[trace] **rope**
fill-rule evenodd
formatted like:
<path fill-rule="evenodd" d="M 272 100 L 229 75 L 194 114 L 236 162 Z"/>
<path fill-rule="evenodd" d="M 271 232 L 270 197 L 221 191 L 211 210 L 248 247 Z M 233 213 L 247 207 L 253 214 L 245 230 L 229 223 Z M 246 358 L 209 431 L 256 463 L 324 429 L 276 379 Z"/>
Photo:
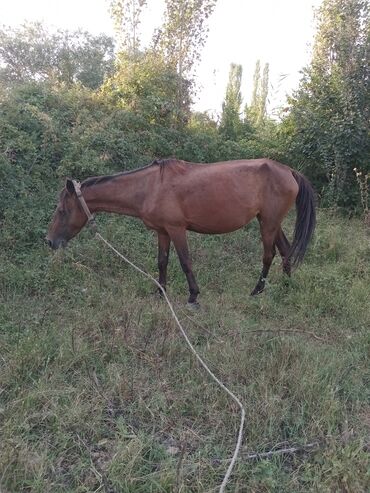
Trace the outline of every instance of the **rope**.
<path fill-rule="evenodd" d="M 236 402 L 240 409 L 241 415 L 240 425 L 237 442 L 234 453 L 219 490 L 219 493 L 224 493 L 227 484 L 235 464 L 241 447 L 243 431 L 245 419 L 245 410 L 239 398 L 224 385 L 214 374 L 199 355 L 190 341 L 177 316 L 165 290 L 156 279 L 146 272 L 142 270 L 118 251 L 105 239 L 98 233 L 96 233 L 96 237 L 102 241 L 115 253 L 122 259 L 136 270 L 154 283 L 161 291 L 180 330 L 185 340 L 191 351 L 199 362 L 214 381 Z"/>

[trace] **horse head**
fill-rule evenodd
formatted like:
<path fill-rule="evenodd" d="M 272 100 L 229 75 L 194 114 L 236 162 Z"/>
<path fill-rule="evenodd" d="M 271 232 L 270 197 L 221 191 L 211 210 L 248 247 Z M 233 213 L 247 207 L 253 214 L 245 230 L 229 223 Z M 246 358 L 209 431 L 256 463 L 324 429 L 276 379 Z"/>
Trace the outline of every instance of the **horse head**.
<path fill-rule="evenodd" d="M 61 247 L 65 247 L 70 239 L 76 236 L 87 222 L 87 217 L 78 199 L 74 183 L 71 179 L 67 179 L 65 186 L 60 195 L 59 201 L 48 229 L 48 233 L 46 237 L 49 246 L 55 250 Z"/>

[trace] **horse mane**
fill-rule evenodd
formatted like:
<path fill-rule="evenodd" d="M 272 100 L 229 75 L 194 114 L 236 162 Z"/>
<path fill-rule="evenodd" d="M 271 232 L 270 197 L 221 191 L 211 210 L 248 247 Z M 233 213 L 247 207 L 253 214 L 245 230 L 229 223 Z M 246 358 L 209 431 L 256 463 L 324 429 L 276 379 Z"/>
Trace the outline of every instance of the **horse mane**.
<path fill-rule="evenodd" d="M 163 174 L 164 170 L 177 164 L 185 164 L 185 161 L 180 161 L 174 158 L 168 158 L 164 159 L 156 159 L 148 165 L 133 170 L 129 170 L 109 175 L 90 177 L 86 179 L 81 183 L 81 188 L 90 187 L 94 185 L 105 183 L 125 175 L 133 174 L 145 170 L 154 166 L 159 166 L 161 177 Z"/>

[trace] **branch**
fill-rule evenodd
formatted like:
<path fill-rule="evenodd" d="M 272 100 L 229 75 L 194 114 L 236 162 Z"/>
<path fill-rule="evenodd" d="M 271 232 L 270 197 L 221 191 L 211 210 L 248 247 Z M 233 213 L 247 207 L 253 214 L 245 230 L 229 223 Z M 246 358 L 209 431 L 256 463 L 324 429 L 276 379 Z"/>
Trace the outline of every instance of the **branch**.
<path fill-rule="evenodd" d="M 248 333 L 252 333 L 275 332 L 299 333 L 311 336 L 320 341 L 326 342 L 328 341 L 324 338 L 317 336 L 314 332 L 297 329 L 281 329 L 274 328 L 270 329 L 258 329 L 245 331 Z"/>
<path fill-rule="evenodd" d="M 276 455 L 285 455 L 298 453 L 303 452 L 315 451 L 324 445 L 318 442 L 314 442 L 304 445 L 291 446 L 285 448 L 273 449 L 269 451 L 260 453 L 254 452 L 250 454 L 242 453 L 238 460 L 248 461 L 249 460 L 261 460 L 266 459 L 272 457 Z M 218 459 L 216 458 L 212 460 L 213 465 L 220 464 L 224 462 L 227 462 L 231 459 Z"/>
<path fill-rule="evenodd" d="M 279 449 L 261 453 L 255 453 L 241 456 L 243 459 L 248 460 L 254 460 L 254 459 L 258 460 L 271 457 L 275 455 L 279 455 L 292 454 L 300 452 L 304 452 L 309 451 L 316 450 L 321 447 L 319 442 L 315 442 L 300 446 L 291 447 Z"/>

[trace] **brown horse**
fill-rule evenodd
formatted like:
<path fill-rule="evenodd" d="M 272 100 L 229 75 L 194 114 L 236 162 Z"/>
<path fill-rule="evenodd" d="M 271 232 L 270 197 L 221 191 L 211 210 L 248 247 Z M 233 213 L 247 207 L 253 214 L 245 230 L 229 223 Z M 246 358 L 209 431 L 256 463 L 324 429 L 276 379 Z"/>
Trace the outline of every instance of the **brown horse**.
<path fill-rule="evenodd" d="M 263 268 L 256 286 L 251 294 L 255 295 L 263 291 L 267 275 L 277 248 L 283 260 L 283 271 L 290 276 L 291 267 L 302 260 L 315 227 L 315 215 L 314 192 L 309 182 L 303 175 L 280 163 L 267 159 L 229 161 L 210 164 L 195 164 L 173 159 L 154 162 L 146 167 L 112 175 L 88 178 L 81 185 L 82 196 L 91 212 L 112 212 L 140 218 L 148 228 L 156 231 L 158 236 L 158 256 L 159 282 L 165 289 L 170 242 L 174 244 L 183 270 L 187 278 L 190 293 L 189 304 L 196 304 L 199 291 L 192 269 L 186 234 L 187 230 L 208 234 L 228 233 L 243 227 L 255 217 L 259 220 L 263 247 Z M 73 181 L 67 179 L 65 188 L 62 192 L 47 235 L 47 240 L 51 248 L 56 249 L 64 245 L 80 231 L 87 221 L 87 216 L 77 196 Z M 297 218 L 292 246 L 288 241 L 281 227 L 282 221 L 295 202 L 297 209 Z"/>

